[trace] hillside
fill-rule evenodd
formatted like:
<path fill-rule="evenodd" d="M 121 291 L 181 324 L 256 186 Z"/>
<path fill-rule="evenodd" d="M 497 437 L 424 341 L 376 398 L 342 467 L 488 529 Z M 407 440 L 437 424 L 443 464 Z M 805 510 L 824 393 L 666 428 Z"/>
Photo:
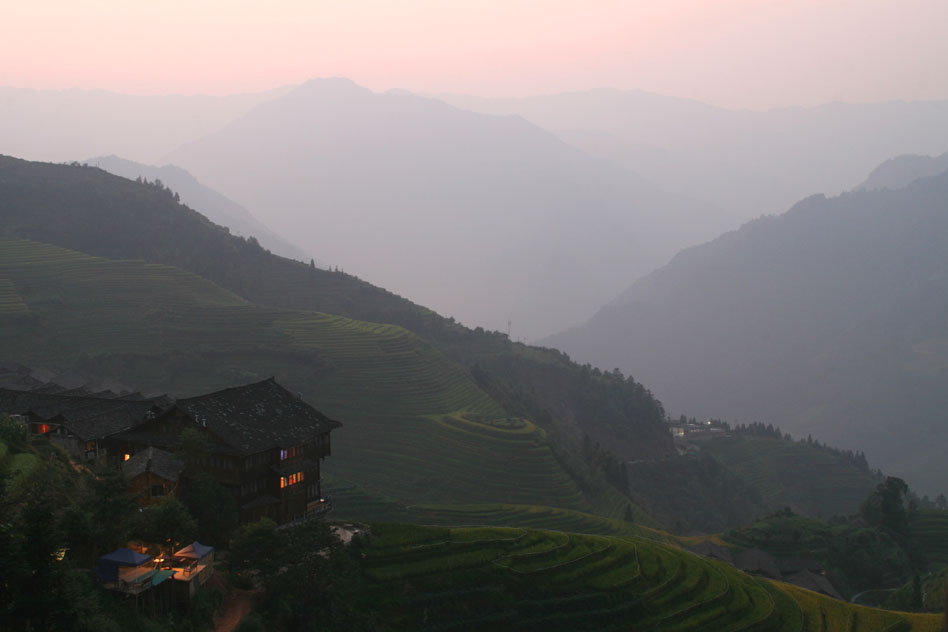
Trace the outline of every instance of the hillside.
<path fill-rule="evenodd" d="M 767 436 L 735 433 L 730 436 L 711 439 L 701 443 L 701 449 L 735 474 L 759 493 L 764 506 L 770 511 L 787 507 L 804 515 L 828 517 L 856 514 L 863 499 L 873 491 L 881 480 L 878 474 L 869 470 L 868 464 L 841 451 L 802 442 Z"/>
<path fill-rule="evenodd" d="M 158 181 L 179 195 L 182 203 L 198 211 L 213 222 L 229 229 L 233 235 L 255 238 L 265 248 L 281 256 L 305 262 L 311 259 L 312 255 L 276 234 L 252 215 L 249 210 L 197 181 L 190 173 L 173 165 L 156 166 L 139 163 L 112 155 L 92 158 L 83 162 L 102 169 L 110 173 L 133 180 L 139 177 L 153 182 Z"/>
<path fill-rule="evenodd" d="M 0 275 L 21 300 L 0 314 L 0 346 L 9 360 L 45 364 L 87 374 L 121 375 L 125 380 L 184 397 L 273 375 L 327 413 L 346 422 L 344 428 L 334 434 L 330 470 L 404 502 L 502 502 L 539 504 L 591 511 L 610 510 L 595 503 L 610 496 L 581 490 L 555 457 L 543 431 L 528 421 L 505 418 L 502 409 L 478 388 L 467 373 L 406 330 L 395 326 L 365 323 L 319 313 L 260 308 L 198 277 L 170 267 L 133 261 L 110 261 L 34 242 L 0 240 Z"/>
<path fill-rule="evenodd" d="M 342 483 L 333 488 L 351 506 L 337 508 L 350 517 L 390 516 L 414 520 L 418 514 L 404 514 L 406 505 L 441 502 L 458 506 L 457 522 L 508 524 L 522 514 L 521 505 L 553 504 L 622 518 L 630 506 L 636 521 L 687 531 L 717 531 L 779 507 L 764 502 L 768 491 L 755 491 L 734 472 L 709 458 L 681 458 L 675 455 L 661 405 L 642 384 L 622 375 L 575 364 L 560 352 L 511 343 L 504 335 L 466 328 L 349 275 L 322 270 L 272 255 L 252 242 L 237 237 L 176 202 L 167 190 L 122 179 L 90 167 L 47 165 L 0 159 L 0 233 L 49 241 L 111 259 L 139 259 L 182 266 L 230 290 L 222 295 L 241 304 L 221 311 L 236 321 L 209 333 L 188 329 L 178 316 L 163 316 L 146 328 L 101 324 L 124 321 L 130 308 L 106 299 L 115 280 L 106 276 L 92 293 L 102 296 L 102 321 L 91 324 L 111 354 L 79 354 L 71 321 L 62 318 L 47 323 L 64 342 L 61 346 L 18 339 L 24 365 L 81 370 L 87 376 L 120 381 L 132 387 L 183 394 L 274 375 L 348 423 L 344 431 L 367 451 L 350 453 L 345 440 L 327 469 Z M 8 277 L 0 278 L 0 306 L 30 319 L 30 296 Z M 204 280 L 177 271 L 171 278 L 187 279 L 178 297 L 170 281 L 161 289 L 167 305 L 187 304 L 195 294 L 190 284 Z M 172 325 L 170 350 L 142 362 L 140 353 L 166 340 L 152 337 L 153 327 Z M 149 265 L 126 263 L 127 283 L 152 282 Z M 462 409 L 478 410 L 485 394 L 502 413 L 466 414 Z M 575 523 L 569 518 L 554 515 L 542 525 L 565 529 Z M 490 453 L 491 473 L 464 465 Z M 499 513 L 483 512 L 482 502 L 505 504 Z M 132 309 L 145 321 L 161 307 Z M 858 503 L 865 494 L 854 488 L 846 503 Z M 213 342 L 214 353 L 187 356 Z M 582 502 L 562 472 L 586 495 Z M 133 294 L 144 302 L 152 288 Z M 177 337 L 197 343 L 175 347 Z M 469 389 L 472 383 L 481 391 L 476 398 Z M 396 327 L 354 321 L 389 322 Z"/>
<path fill-rule="evenodd" d="M 633 380 L 579 366 L 560 353 L 512 343 L 501 334 L 467 329 L 433 312 L 347 274 L 323 270 L 272 255 L 253 242 L 233 236 L 195 212 L 175 202 L 167 190 L 126 180 L 93 168 L 27 162 L 11 158 L 0 158 L 0 235 L 32 239 L 112 259 L 138 259 L 175 266 L 203 277 L 259 306 L 337 314 L 357 320 L 399 325 L 418 335 L 475 376 L 479 384 L 512 415 L 530 418 L 548 432 L 564 455 L 581 460 L 576 448 L 587 434 L 612 449 L 618 459 L 663 457 L 673 451 L 661 406 L 641 384 Z M 19 301 L 12 293 L 7 300 L 15 307 Z"/>
<path fill-rule="evenodd" d="M 632 285 L 619 299 L 604 308 L 585 325 L 544 341 L 598 366 L 622 368 L 651 385 L 671 410 L 706 417 L 773 423 L 797 437 L 811 435 L 835 446 L 863 451 L 887 473 L 905 478 L 920 493 L 935 493 L 948 487 L 939 447 L 948 437 L 945 425 L 948 322 L 948 175 L 920 180 L 901 190 L 852 192 L 830 199 L 818 195 L 804 200 L 783 215 L 758 219 L 705 245 L 683 251 L 670 264 Z"/>
<path fill-rule="evenodd" d="M 326 263 L 359 275 L 471 326 L 507 332 L 509 319 L 513 338 L 530 340 L 582 321 L 591 314 L 590 308 L 612 298 L 626 285 L 627 276 L 647 273 L 681 248 L 711 237 L 722 229 L 715 208 L 663 190 L 644 179 L 579 151 L 517 116 L 495 117 L 463 111 L 436 100 L 403 93 L 376 93 L 341 78 L 308 81 L 283 97 L 264 103 L 223 129 L 173 151 L 164 158 L 187 169 L 200 180 L 250 208 L 258 210 L 271 227 L 304 243 Z"/>

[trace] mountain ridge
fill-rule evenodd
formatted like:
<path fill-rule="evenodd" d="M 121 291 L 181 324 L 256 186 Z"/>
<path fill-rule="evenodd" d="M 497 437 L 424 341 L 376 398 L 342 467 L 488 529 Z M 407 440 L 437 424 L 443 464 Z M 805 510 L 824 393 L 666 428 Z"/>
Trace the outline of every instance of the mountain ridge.
<path fill-rule="evenodd" d="M 946 402 L 941 380 L 948 376 L 942 342 L 948 338 L 943 314 L 948 313 L 948 211 L 948 174 L 918 180 L 904 189 L 845 193 L 832 199 L 818 194 L 801 201 L 783 215 L 761 218 L 706 244 L 683 251 L 670 264 L 637 282 L 583 326 L 542 341 L 601 366 L 618 366 L 650 384 L 666 404 L 690 414 L 745 421 L 758 420 L 775 423 L 797 436 L 811 433 L 831 443 L 868 452 L 881 467 L 927 492 L 948 486 L 948 478 L 935 470 L 933 442 L 947 431 L 937 421 Z M 894 419 L 911 429 L 898 432 Z"/>

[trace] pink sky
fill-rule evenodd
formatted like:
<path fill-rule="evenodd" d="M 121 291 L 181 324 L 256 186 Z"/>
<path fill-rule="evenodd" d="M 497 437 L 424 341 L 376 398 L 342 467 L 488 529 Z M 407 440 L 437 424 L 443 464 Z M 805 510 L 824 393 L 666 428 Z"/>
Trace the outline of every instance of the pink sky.
<path fill-rule="evenodd" d="M 226 93 L 255 91 L 324 76 L 346 76 L 372 89 L 402 88 L 423 92 L 461 92 L 491 96 L 518 96 L 608 86 L 689 97 L 721 105 L 758 108 L 782 105 L 807 105 L 835 100 L 856 101 L 948 98 L 948 0 L 538 0 L 329 0 L 252 2 L 245 0 L 23 0 L 17 5 L 4 7 L 0 28 L 0 85 L 37 88 L 97 88 L 136 93 Z"/>

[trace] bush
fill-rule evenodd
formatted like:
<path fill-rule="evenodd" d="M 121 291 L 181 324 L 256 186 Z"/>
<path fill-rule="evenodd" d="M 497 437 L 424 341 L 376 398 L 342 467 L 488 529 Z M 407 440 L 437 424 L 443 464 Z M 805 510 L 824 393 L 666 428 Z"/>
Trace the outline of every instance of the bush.
<path fill-rule="evenodd" d="M 0 415 L 0 439 L 5 443 L 14 451 L 22 450 L 27 446 L 28 440 L 28 430 L 25 424 L 18 421 L 7 415 Z"/>

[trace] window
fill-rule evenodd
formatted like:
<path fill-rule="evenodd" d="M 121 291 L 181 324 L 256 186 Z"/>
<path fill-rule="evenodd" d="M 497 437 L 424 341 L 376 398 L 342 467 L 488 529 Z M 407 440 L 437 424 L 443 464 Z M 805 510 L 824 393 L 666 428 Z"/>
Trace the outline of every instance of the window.
<path fill-rule="evenodd" d="M 123 461 L 127 461 L 129 460 L 131 455 L 128 453 L 124 453 L 123 456 Z"/>
<path fill-rule="evenodd" d="M 165 488 L 161 485 L 151 485 L 151 497 L 157 497 L 165 495 Z"/>
<path fill-rule="evenodd" d="M 284 476 L 280 478 L 280 487 L 283 488 L 293 485 L 300 482 L 304 480 L 304 472 L 301 471 L 288 476 Z"/>
<path fill-rule="evenodd" d="M 49 432 L 50 431 L 50 427 L 47 423 L 42 423 L 37 425 L 37 432 L 40 434 L 45 434 Z"/>
<path fill-rule="evenodd" d="M 289 448 L 283 449 L 280 450 L 280 461 L 285 460 L 302 456 L 303 452 L 303 446 L 294 446 Z"/>

